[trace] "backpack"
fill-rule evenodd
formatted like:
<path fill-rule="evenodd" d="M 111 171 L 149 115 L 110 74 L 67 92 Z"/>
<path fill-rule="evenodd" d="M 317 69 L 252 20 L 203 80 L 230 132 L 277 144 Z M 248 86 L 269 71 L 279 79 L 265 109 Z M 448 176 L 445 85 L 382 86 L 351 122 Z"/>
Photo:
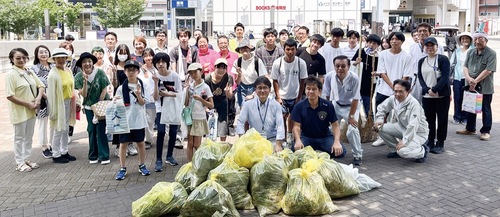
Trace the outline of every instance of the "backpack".
<path fill-rule="evenodd" d="M 258 63 L 259 58 L 255 56 L 254 57 L 254 67 L 257 74 L 258 77 L 259 75 L 259 61 Z M 239 57 L 237 60 L 237 66 L 241 68 L 242 62 L 242 57 Z"/>

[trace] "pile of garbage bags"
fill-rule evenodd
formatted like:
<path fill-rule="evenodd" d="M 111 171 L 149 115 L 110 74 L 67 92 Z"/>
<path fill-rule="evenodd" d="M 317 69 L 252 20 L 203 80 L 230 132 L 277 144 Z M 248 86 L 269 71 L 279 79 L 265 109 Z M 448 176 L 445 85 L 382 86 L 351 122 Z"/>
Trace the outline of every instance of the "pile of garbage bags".
<path fill-rule="evenodd" d="M 332 213 L 339 210 L 333 203 L 332 198 L 339 198 L 358 194 L 380 186 L 380 184 L 364 174 L 359 174 L 357 169 L 349 165 L 338 163 L 331 159 L 327 153 L 318 153 L 308 146 L 294 153 L 288 149 L 273 154 L 272 144 L 261 136 L 256 130 L 252 129 L 238 139 L 232 147 L 227 143 L 216 142 L 206 139 L 195 153 L 191 162 L 181 167 L 172 183 L 160 182 L 141 198 L 132 203 L 132 216 L 160 216 L 170 214 L 180 214 L 180 216 L 240 216 L 237 210 L 250 209 L 257 209 L 260 216 L 264 216 L 278 213 L 282 210 L 287 215 L 322 215 Z"/>

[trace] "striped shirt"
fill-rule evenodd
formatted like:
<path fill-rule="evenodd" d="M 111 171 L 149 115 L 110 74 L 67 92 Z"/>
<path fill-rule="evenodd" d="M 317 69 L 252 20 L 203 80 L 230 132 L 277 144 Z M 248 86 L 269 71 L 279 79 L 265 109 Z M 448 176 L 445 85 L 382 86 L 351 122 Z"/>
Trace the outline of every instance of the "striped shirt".
<path fill-rule="evenodd" d="M 262 46 L 255 51 L 255 56 L 256 56 L 262 60 L 266 68 L 268 75 L 270 75 L 272 70 L 272 66 L 275 60 L 284 55 L 284 50 L 281 48 L 276 46 L 272 52 L 272 53 L 266 49 L 266 46 Z"/>

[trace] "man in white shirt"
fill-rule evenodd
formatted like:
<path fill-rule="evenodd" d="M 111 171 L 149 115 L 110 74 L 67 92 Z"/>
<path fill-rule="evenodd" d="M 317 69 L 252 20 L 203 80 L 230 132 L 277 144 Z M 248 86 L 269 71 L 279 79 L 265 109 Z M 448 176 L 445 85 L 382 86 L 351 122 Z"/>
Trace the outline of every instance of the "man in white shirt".
<path fill-rule="evenodd" d="M 276 101 L 285 107 L 285 112 L 284 119 L 288 119 L 288 115 L 292 113 L 294 105 L 298 103 L 301 99 L 304 91 L 304 81 L 307 77 L 307 67 L 305 61 L 295 56 L 297 49 L 297 45 L 296 41 L 292 39 L 288 39 L 285 43 L 284 47 L 285 52 L 284 56 L 275 60 L 273 64 L 271 75 L 276 96 Z M 290 144 L 292 139 L 292 132 L 293 122 L 290 118 L 287 123 L 288 125 L 287 143 Z"/>
<path fill-rule="evenodd" d="M 347 32 L 348 45 L 347 46 L 343 48 L 345 54 L 349 59 L 353 59 L 352 58 L 358 50 L 359 48 L 359 44 L 358 44 L 360 36 L 360 35 L 357 31 L 353 30 L 351 30 Z"/>
<path fill-rule="evenodd" d="M 413 75 L 412 66 L 413 63 L 410 55 L 401 48 L 402 45 L 405 40 L 404 34 L 400 32 L 394 32 L 389 35 L 388 40 L 390 41 L 391 47 L 389 50 L 385 50 L 379 53 L 379 60 L 377 68 L 377 74 L 380 78 L 377 85 L 377 91 L 375 99 L 376 107 L 389 97 L 393 95 L 393 81 L 397 79 L 402 79 L 408 81 Z M 372 146 L 379 146 L 384 144 L 382 139 L 379 139 L 372 144 Z"/>
<path fill-rule="evenodd" d="M 104 57 L 105 62 L 110 63 L 108 64 L 114 65 L 114 60 L 116 53 L 117 36 L 116 33 L 112 32 L 107 32 L 105 35 L 104 41 L 106 46 L 105 47 L 104 52 L 105 50 L 105 59 Z"/>
<path fill-rule="evenodd" d="M 159 30 L 155 32 L 155 37 L 157 42 L 157 46 L 154 48 L 153 49 L 155 53 L 155 54 L 161 52 L 169 54 L 170 49 L 169 49 L 168 45 L 168 41 L 167 34 L 165 30 Z"/>
<path fill-rule="evenodd" d="M 309 47 L 310 43 L 309 36 L 309 28 L 305 26 L 301 26 L 297 31 L 297 39 L 298 47 Z"/>
<path fill-rule="evenodd" d="M 248 101 L 244 104 L 239 116 L 236 131 L 240 138 L 245 132 L 245 123 L 249 123 L 249 128 L 253 128 L 258 131 L 261 135 L 269 140 L 273 144 L 275 153 L 283 150 L 282 144 L 285 137 L 285 131 L 284 127 L 282 109 L 281 105 L 274 100 L 268 98 L 271 90 L 271 81 L 266 77 L 261 75 L 254 83 L 255 91 L 258 97 Z"/>
<path fill-rule="evenodd" d="M 345 55 L 345 54 L 344 50 L 340 47 L 340 42 L 344 36 L 344 31 L 340 28 L 333 28 L 330 33 L 331 35 L 331 40 L 329 45 L 326 45 L 320 48 L 318 51 L 324 58 L 326 63 L 326 72 L 328 73 L 334 70 L 333 63 L 333 59 L 337 56 L 341 55 Z"/>

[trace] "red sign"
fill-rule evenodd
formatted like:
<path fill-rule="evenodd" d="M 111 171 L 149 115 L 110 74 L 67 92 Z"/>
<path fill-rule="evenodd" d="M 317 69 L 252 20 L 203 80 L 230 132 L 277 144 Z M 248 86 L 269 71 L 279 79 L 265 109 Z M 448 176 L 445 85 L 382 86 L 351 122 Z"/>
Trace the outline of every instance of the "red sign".
<path fill-rule="evenodd" d="M 256 6 L 256 10 L 271 10 L 272 7 L 273 7 L 277 10 L 286 10 L 286 6 L 276 6 L 272 5 L 272 6 Z"/>

